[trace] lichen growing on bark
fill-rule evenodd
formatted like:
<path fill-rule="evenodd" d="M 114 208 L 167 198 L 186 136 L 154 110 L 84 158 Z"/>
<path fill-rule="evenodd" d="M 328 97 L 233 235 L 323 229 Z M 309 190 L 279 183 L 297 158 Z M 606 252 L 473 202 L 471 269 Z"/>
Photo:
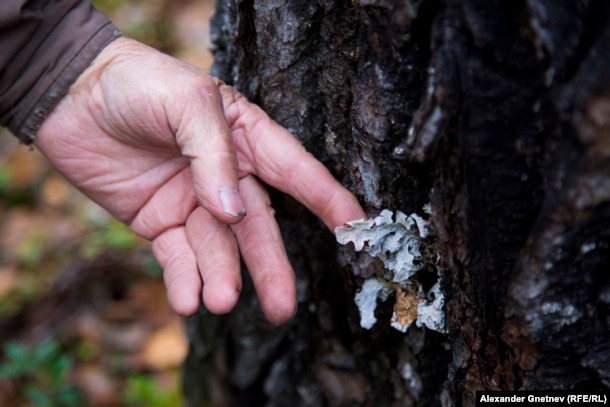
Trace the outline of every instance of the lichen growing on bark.
<path fill-rule="evenodd" d="M 344 245 L 352 244 L 357 252 L 363 252 L 382 261 L 386 273 L 379 273 L 365 280 L 361 290 L 356 295 L 356 300 L 361 316 L 361 326 L 368 330 L 377 322 L 374 313 L 378 299 L 386 300 L 389 293 L 394 293 L 396 298 L 394 313 L 390 322 L 393 327 L 405 333 L 415 320 L 418 326 L 424 326 L 443 333 L 445 329 L 443 306 L 444 296 L 440 289 L 440 276 L 436 268 L 436 282 L 430 287 L 426 287 L 417 280 L 418 271 L 429 272 L 424 254 L 424 245 L 428 244 L 425 239 L 429 236 L 428 222 L 416 214 L 407 215 L 397 210 L 395 218 L 392 211 L 385 209 L 376 218 L 349 221 L 346 226 L 335 228 L 337 242 Z"/>

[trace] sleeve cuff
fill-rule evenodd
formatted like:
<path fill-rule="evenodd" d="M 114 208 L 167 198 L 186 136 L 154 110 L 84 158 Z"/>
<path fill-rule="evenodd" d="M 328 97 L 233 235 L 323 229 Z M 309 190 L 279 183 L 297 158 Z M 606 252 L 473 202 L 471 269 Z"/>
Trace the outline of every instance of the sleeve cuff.
<path fill-rule="evenodd" d="M 81 49 L 50 84 L 46 89 L 42 90 L 41 95 L 19 123 L 10 123 L 9 128 L 20 141 L 26 144 L 31 144 L 35 139 L 37 131 L 48 114 L 59 101 L 68 91 L 70 87 L 92 62 L 99 53 L 111 42 L 122 35 L 110 22 L 102 27 L 85 43 Z"/>

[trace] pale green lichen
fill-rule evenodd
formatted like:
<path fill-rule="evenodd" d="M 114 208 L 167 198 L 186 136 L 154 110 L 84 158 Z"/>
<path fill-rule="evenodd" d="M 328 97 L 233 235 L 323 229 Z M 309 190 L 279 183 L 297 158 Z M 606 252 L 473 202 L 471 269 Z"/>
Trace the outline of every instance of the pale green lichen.
<path fill-rule="evenodd" d="M 356 295 L 356 300 L 361 316 L 361 326 L 368 330 L 377 322 L 374 314 L 378 298 L 385 300 L 391 292 L 397 292 L 397 303 L 390 325 L 404 333 L 415 318 L 404 313 L 417 307 L 416 324 L 441 332 L 445 331 L 444 296 L 440 289 L 440 277 L 437 273 L 437 282 L 425 292 L 413 277 L 426 266 L 422 253 L 429 233 L 428 224 L 423 218 L 416 214 L 406 215 L 398 210 L 395 217 L 390 210 L 383 210 L 377 218 L 350 221 L 346 226 L 335 229 L 337 241 L 343 245 L 352 244 L 357 252 L 363 252 L 382 261 L 386 270 L 390 271 L 387 279 L 374 276 L 365 281 L 362 288 Z M 405 296 L 406 290 L 412 294 Z M 409 305 L 403 302 L 409 300 Z"/>

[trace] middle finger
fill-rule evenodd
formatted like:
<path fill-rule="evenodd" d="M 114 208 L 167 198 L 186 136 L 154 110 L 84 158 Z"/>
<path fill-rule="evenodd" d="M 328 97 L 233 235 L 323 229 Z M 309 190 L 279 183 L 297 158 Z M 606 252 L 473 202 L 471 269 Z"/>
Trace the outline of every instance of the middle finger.
<path fill-rule="evenodd" d="M 210 312 L 221 314 L 230 312 L 237 302 L 242 286 L 238 248 L 234 236 L 228 226 L 220 222 L 202 207 L 197 207 L 188 218 L 186 224 L 186 231 L 189 242 L 197 260 L 197 264 L 203 283 L 202 295 L 205 306 Z"/>

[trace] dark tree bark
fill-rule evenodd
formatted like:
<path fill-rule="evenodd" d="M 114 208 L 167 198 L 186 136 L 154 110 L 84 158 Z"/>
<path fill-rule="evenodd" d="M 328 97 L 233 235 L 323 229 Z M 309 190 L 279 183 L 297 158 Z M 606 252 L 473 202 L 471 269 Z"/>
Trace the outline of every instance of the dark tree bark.
<path fill-rule="evenodd" d="M 339 247 L 331 234 L 299 205 L 282 195 L 273 192 L 274 206 L 298 278 L 299 310 L 294 322 L 277 329 L 266 324 L 249 286 L 233 315 L 219 318 L 204 311 L 187 322 L 192 345 L 185 372 L 185 389 L 190 405 L 289 406 L 471 406 L 475 390 L 604 389 L 610 388 L 610 6 L 607 1 L 387 0 L 334 1 L 220 0 L 213 21 L 215 62 L 214 73 L 243 92 L 289 130 L 357 195 L 372 217 L 385 208 L 423 215 L 422 207 L 429 202 L 431 236 L 425 245 L 441 259 L 435 266 L 445 295 L 446 333 L 412 325 L 404 334 L 390 327 L 393 298 L 379 305 L 376 325 L 370 330 L 361 329 L 354 297 L 364 278 L 381 271 L 367 265 L 347 247 Z"/>

